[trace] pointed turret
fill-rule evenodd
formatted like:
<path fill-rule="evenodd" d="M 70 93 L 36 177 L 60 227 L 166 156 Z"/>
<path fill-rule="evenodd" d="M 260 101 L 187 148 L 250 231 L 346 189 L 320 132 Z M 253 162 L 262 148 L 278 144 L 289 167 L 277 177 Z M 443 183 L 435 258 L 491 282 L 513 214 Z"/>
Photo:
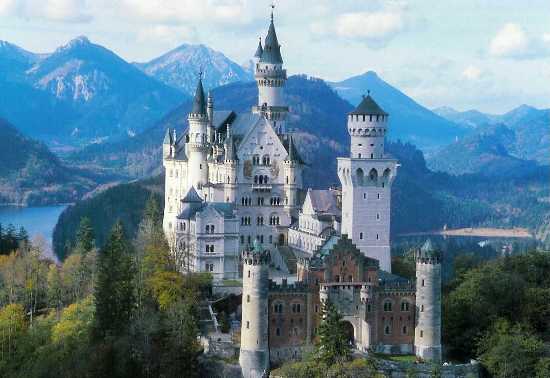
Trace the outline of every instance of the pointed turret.
<path fill-rule="evenodd" d="M 225 160 L 228 161 L 232 161 L 237 160 L 236 151 L 234 144 L 233 137 L 230 129 L 230 125 L 228 123 L 227 127 L 226 138 L 224 143 L 225 155 Z"/>
<path fill-rule="evenodd" d="M 163 142 L 163 144 L 172 144 L 172 137 L 170 128 L 167 128 Z"/>
<path fill-rule="evenodd" d="M 288 158 L 286 158 L 290 161 L 294 161 L 295 159 L 294 148 L 292 135 L 290 135 L 289 138 L 289 145 Z"/>
<path fill-rule="evenodd" d="M 195 93 L 194 98 L 193 104 L 191 112 L 193 114 L 207 115 L 207 113 L 205 97 L 201 78 L 199 78 L 199 79 Z"/>
<path fill-rule="evenodd" d="M 257 59 L 261 58 L 263 51 L 263 49 L 261 41 L 261 37 L 260 36 L 258 46 L 256 51 L 254 55 L 254 58 L 258 58 Z"/>
<path fill-rule="evenodd" d="M 279 64 L 283 64 L 283 60 L 281 54 L 280 47 L 275 30 L 273 19 L 273 12 L 271 15 L 271 20 L 267 36 L 266 35 L 263 51 L 260 59 L 260 63 Z"/>

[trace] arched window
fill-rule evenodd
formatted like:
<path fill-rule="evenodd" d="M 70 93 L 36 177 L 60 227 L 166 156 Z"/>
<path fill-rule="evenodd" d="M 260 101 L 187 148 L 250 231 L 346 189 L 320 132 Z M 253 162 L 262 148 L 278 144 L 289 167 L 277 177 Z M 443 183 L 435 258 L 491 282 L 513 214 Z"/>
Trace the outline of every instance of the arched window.
<path fill-rule="evenodd" d="M 390 335 L 391 333 L 391 329 L 389 325 L 386 325 L 384 329 L 384 333 L 387 335 Z"/>
<path fill-rule="evenodd" d="M 254 184 L 258 184 L 258 176 L 256 176 L 258 175 L 254 176 Z"/>
<path fill-rule="evenodd" d="M 371 181 L 376 181 L 378 178 L 378 173 L 376 169 L 374 167 L 369 173 L 369 177 Z"/>
<path fill-rule="evenodd" d="M 392 310 L 392 302 L 390 300 L 386 300 L 383 305 L 384 311 L 389 312 L 393 311 Z"/>
<path fill-rule="evenodd" d="M 409 302 L 407 301 L 402 301 L 401 304 L 401 311 L 409 311 Z"/>
<path fill-rule="evenodd" d="M 359 167 L 356 171 L 357 181 L 359 185 L 363 185 L 364 181 L 364 171 L 360 168 Z"/>
<path fill-rule="evenodd" d="M 407 331 L 407 327 L 406 325 L 402 327 L 402 331 L 403 335 L 406 335 L 408 330 Z"/>

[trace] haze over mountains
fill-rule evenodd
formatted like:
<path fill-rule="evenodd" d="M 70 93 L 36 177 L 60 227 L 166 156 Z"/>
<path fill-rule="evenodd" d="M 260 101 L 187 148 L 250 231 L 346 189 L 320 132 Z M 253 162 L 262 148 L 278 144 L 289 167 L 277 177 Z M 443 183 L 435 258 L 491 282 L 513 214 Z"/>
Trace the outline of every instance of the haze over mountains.
<path fill-rule="evenodd" d="M 504 172 L 519 169 L 518 164 L 524 168 L 531 167 L 536 163 L 548 165 L 550 161 L 550 109 L 537 109 L 526 105 L 522 105 L 502 115 L 495 115 L 487 114 L 474 110 L 459 112 L 449 107 L 434 109 L 435 112 L 446 118 L 471 130 L 471 135 L 455 142 L 445 147 L 430 157 L 429 164 L 432 168 L 456 174 L 483 171 L 487 174 L 494 174 L 496 170 Z"/>
<path fill-rule="evenodd" d="M 41 205 L 53 203 L 64 203 L 76 201 L 85 193 L 95 188 L 98 183 L 96 175 L 88 172 L 67 167 L 43 144 L 23 136 L 10 124 L 5 120 L 0 118 L 0 205 L 10 204 L 25 205 Z"/>

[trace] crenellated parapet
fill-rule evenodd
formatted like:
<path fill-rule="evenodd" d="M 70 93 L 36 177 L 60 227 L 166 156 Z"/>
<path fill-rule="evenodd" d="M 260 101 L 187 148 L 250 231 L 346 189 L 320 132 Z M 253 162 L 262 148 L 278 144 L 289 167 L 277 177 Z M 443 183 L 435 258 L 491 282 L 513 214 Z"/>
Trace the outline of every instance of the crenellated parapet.
<path fill-rule="evenodd" d="M 244 250 L 241 254 L 241 259 L 242 257 L 243 264 L 252 265 L 268 265 L 271 261 L 271 256 L 269 250 Z"/>

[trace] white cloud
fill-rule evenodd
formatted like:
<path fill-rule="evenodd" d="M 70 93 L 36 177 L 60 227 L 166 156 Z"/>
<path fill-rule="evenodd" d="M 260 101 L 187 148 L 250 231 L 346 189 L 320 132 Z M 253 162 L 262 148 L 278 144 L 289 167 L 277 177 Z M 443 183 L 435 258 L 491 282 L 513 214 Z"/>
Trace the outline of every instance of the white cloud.
<path fill-rule="evenodd" d="M 538 37 L 530 36 L 521 25 L 513 23 L 508 23 L 501 28 L 490 42 L 489 51 L 490 55 L 497 57 L 517 59 L 527 59 L 538 58 L 550 54 L 550 33 L 546 33 Z"/>
<path fill-rule="evenodd" d="M 92 16 L 89 5 L 88 0 L 0 0 L 0 15 L 31 19 L 40 19 L 57 22 L 64 22 L 77 23 L 88 22 L 92 20 Z"/>
<path fill-rule="evenodd" d="M 508 23 L 500 30 L 492 40 L 490 46 L 490 53 L 495 56 L 508 57 L 519 57 L 528 53 L 529 47 L 529 40 L 524 30 L 520 25 L 512 23 Z"/>
<path fill-rule="evenodd" d="M 381 12 L 369 13 L 364 12 L 362 13 L 349 13 L 341 15 L 336 19 L 335 28 L 338 35 L 342 37 L 375 40 L 381 40 L 402 30 L 404 26 L 402 15 L 399 13 Z"/>
<path fill-rule="evenodd" d="M 406 6 L 397 3 L 392 6 L 387 6 L 380 9 L 339 13 L 329 17 L 324 17 L 326 21 L 314 22 L 310 25 L 310 29 L 315 35 L 326 37 L 335 37 L 343 39 L 356 41 L 365 43 L 368 47 L 377 48 L 384 47 L 388 42 L 398 34 L 406 30 L 409 22 Z"/>
<path fill-rule="evenodd" d="M 245 0 L 212 0 L 208 1 L 192 0 L 122 0 L 118 6 L 119 12 L 136 16 L 146 22 L 150 22 L 160 24 L 178 24 L 186 22 L 197 23 L 202 22 L 228 24 L 245 24 L 256 18 L 257 2 L 250 3 Z M 262 15 L 265 17 L 265 9 Z"/>
<path fill-rule="evenodd" d="M 461 76 L 469 80 L 478 80 L 481 76 L 482 72 L 481 69 L 475 66 L 471 65 L 470 65 L 464 69 Z"/>
<path fill-rule="evenodd" d="M 188 42 L 195 42 L 197 37 L 196 31 L 193 27 L 187 26 L 159 25 L 154 25 L 149 27 L 141 28 L 137 35 L 137 41 L 140 43 L 150 43 L 161 44 L 170 48 L 176 47 L 184 40 Z"/>

